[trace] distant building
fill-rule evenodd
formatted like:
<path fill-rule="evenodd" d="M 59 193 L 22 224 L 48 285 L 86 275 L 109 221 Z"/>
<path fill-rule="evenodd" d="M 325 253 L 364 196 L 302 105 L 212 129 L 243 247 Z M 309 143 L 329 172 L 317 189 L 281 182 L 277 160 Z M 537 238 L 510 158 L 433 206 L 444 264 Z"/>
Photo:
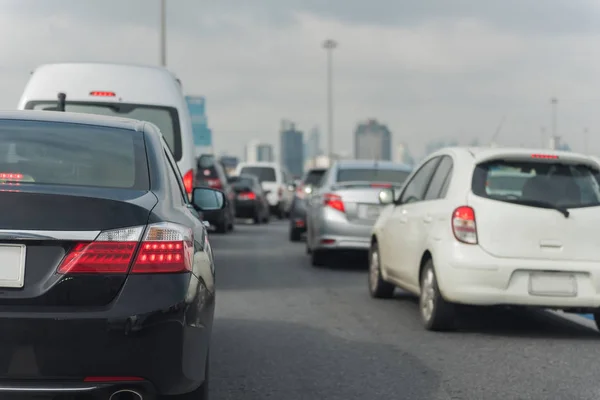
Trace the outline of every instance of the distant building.
<path fill-rule="evenodd" d="M 391 134 L 386 125 L 380 124 L 376 120 L 372 119 L 364 123 L 359 123 L 355 131 L 354 152 L 356 159 L 370 159 L 392 161 Z"/>
<path fill-rule="evenodd" d="M 306 142 L 306 149 L 305 156 L 307 160 L 313 159 L 323 154 L 323 153 L 320 147 L 320 132 L 317 126 L 312 130 Z"/>
<path fill-rule="evenodd" d="M 262 162 L 273 162 L 274 160 L 274 156 L 273 145 L 269 144 L 262 143 L 258 145 L 256 149 L 257 153 L 257 161 Z"/>
<path fill-rule="evenodd" d="M 290 174 L 297 177 L 302 176 L 304 168 L 304 146 L 303 133 L 295 128 L 294 124 L 285 120 L 282 123 L 280 133 L 280 164 L 287 169 Z"/>
<path fill-rule="evenodd" d="M 247 143 L 245 150 L 245 161 L 250 163 L 259 162 L 270 162 L 274 161 L 274 157 L 273 146 L 270 144 L 262 143 L 257 140 L 252 140 Z"/>

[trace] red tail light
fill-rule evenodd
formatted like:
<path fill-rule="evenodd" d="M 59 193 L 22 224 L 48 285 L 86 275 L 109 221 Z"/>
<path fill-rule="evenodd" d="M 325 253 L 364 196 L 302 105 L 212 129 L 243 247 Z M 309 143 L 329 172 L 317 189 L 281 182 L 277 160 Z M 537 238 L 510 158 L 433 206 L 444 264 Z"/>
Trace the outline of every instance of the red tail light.
<path fill-rule="evenodd" d="M 281 198 L 283 194 L 283 189 L 280 187 L 278 190 L 278 197 Z"/>
<path fill-rule="evenodd" d="M 190 271 L 192 267 L 193 249 L 193 236 L 190 229 L 171 223 L 159 223 L 148 226 L 141 244 L 139 240 L 145 227 L 126 228 L 102 232 L 94 242 L 79 243 L 65 256 L 58 269 L 58 273 L 65 274 L 85 273 L 92 274 L 126 274 L 131 269 L 131 273 L 173 273 Z M 139 244 L 139 251 L 131 267 L 132 261 Z"/>
<path fill-rule="evenodd" d="M 189 196 L 191 194 L 193 190 L 194 178 L 194 174 L 193 170 L 189 170 L 183 177 L 183 181 L 186 192 Z"/>
<path fill-rule="evenodd" d="M 454 210 L 452 218 L 452 227 L 455 238 L 462 243 L 471 244 L 477 244 L 478 242 L 475 215 L 473 208 L 466 206 L 461 206 Z"/>
<path fill-rule="evenodd" d="M 107 91 L 92 91 L 91 93 L 90 91 L 90 96 L 109 97 L 114 97 L 117 95 L 113 92 Z"/>
<path fill-rule="evenodd" d="M 338 195 L 328 193 L 323 196 L 324 204 L 324 205 L 332 208 L 342 212 L 345 212 L 345 207 L 341 197 Z"/>
<path fill-rule="evenodd" d="M 255 200 L 256 198 L 256 194 L 253 192 L 246 192 L 238 194 L 238 198 L 241 200 Z"/>
<path fill-rule="evenodd" d="M 541 159 L 559 159 L 559 156 L 555 155 L 545 154 L 532 154 L 531 156 L 532 158 Z"/>
<path fill-rule="evenodd" d="M 207 179 L 207 185 L 212 188 L 216 189 L 220 189 L 219 190 L 223 188 L 222 185 L 221 181 L 218 179 Z"/>
<path fill-rule="evenodd" d="M 392 186 L 391 184 L 381 183 L 372 183 L 370 186 L 373 188 L 391 188 Z"/>

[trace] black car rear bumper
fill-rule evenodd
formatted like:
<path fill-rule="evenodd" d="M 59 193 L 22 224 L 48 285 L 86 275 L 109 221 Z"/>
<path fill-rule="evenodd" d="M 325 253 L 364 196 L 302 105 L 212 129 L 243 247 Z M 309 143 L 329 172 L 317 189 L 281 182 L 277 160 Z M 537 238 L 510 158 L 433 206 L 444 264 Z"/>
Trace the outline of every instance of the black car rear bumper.
<path fill-rule="evenodd" d="M 259 212 L 257 202 L 254 200 L 237 200 L 236 205 L 236 218 L 253 218 L 258 217 Z"/>
<path fill-rule="evenodd" d="M 81 397 L 86 399 L 103 400 L 109 399 L 110 396 L 118 392 L 129 391 L 133 391 L 141 395 L 144 400 L 154 400 L 158 396 L 154 386 L 147 381 L 137 381 L 106 383 L 90 383 L 55 381 L 57 382 L 38 382 L 22 381 L 11 383 L 0 383 L 0 397 L 4 400 L 51 399 L 71 399 L 79 395 Z"/>
<path fill-rule="evenodd" d="M 214 295 L 192 274 L 157 274 L 149 275 L 129 276 L 117 298 L 108 307 L 81 309 L 29 309 L 17 307 L 0 307 L 0 398 L 37 394 L 51 397 L 62 393 L 103 395 L 109 391 L 135 387 L 149 394 L 179 394 L 193 390 L 203 382 L 214 313 Z"/>

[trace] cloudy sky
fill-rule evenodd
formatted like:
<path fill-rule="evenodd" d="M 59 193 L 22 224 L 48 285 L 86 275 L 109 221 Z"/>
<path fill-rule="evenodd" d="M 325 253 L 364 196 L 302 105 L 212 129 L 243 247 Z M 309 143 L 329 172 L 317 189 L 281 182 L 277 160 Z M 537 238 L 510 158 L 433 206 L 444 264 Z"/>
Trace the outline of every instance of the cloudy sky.
<path fill-rule="evenodd" d="M 245 142 L 254 138 L 275 143 L 281 118 L 293 119 L 303 131 L 317 125 L 326 129 L 326 57 L 320 43 L 331 36 L 341 44 L 334 54 L 335 151 L 351 151 L 352 133 L 357 122 L 373 117 L 387 124 L 393 133 L 395 142 L 407 142 L 418 156 L 428 141 L 451 138 L 467 143 L 474 139 L 487 144 L 502 119 L 506 119 L 497 141 L 507 145 L 540 146 L 543 126 L 549 134 L 551 125 L 550 97 L 558 97 L 558 132 L 576 151 L 585 149 L 584 128 L 589 128 L 589 151 L 600 153 L 600 3 L 596 0 L 305 0 L 168 0 L 168 65 L 182 80 L 187 94 L 206 95 L 209 123 L 213 130 L 216 150 L 240 155 Z M 14 108 L 32 69 L 39 64 L 64 61 L 107 61 L 157 64 L 159 60 L 159 0 L 0 0 L 0 108 Z"/>

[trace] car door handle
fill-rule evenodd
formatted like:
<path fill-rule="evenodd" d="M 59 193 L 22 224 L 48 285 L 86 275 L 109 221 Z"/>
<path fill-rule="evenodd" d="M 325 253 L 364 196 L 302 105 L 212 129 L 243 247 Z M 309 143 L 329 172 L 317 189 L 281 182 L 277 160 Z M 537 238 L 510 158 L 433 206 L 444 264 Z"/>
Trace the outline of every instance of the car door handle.
<path fill-rule="evenodd" d="M 425 223 L 429 223 L 432 222 L 432 217 L 428 215 L 429 216 L 425 216 L 423 219 L 424 224 Z"/>

